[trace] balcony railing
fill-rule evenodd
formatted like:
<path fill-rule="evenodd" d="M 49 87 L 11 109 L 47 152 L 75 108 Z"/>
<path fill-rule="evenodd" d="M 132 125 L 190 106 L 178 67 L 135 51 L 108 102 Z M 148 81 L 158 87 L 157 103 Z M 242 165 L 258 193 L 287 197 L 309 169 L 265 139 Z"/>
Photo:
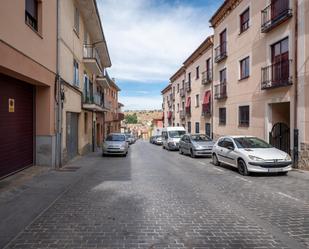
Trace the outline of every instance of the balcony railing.
<path fill-rule="evenodd" d="M 185 82 L 185 90 L 188 92 L 192 91 L 191 90 L 191 81 L 187 81 L 189 82 Z"/>
<path fill-rule="evenodd" d="M 207 104 L 203 104 L 202 107 L 202 116 L 207 116 L 211 115 L 211 104 L 209 103 Z"/>
<path fill-rule="evenodd" d="M 207 71 L 202 72 L 202 84 L 206 85 L 207 84 L 211 83 L 212 81 L 212 72 L 211 70 L 207 70 Z"/>
<path fill-rule="evenodd" d="M 217 99 L 223 99 L 227 97 L 227 93 L 226 82 L 224 82 L 220 83 L 221 84 L 215 86 L 215 94 L 214 98 Z"/>
<path fill-rule="evenodd" d="M 117 120 L 120 121 L 124 120 L 125 115 L 123 114 L 125 113 L 117 113 Z"/>
<path fill-rule="evenodd" d="M 84 46 L 83 57 L 84 59 L 89 60 L 94 60 L 93 64 L 94 63 L 98 64 L 95 66 L 97 67 L 96 69 L 94 65 L 92 65 L 91 61 L 90 61 L 85 64 L 89 64 L 89 65 L 91 68 L 91 70 L 96 70 L 92 72 L 99 75 L 102 71 L 102 68 L 99 56 L 96 47 L 92 45 L 85 44 Z"/>
<path fill-rule="evenodd" d="M 262 68 L 261 71 L 262 76 L 261 83 L 261 89 L 267 89 L 286 86 L 292 85 L 292 78 L 291 74 L 292 64 L 292 60 L 283 60 L 281 61 Z"/>
<path fill-rule="evenodd" d="M 180 109 L 179 114 L 180 119 L 185 119 L 186 114 L 185 110 L 181 110 Z"/>
<path fill-rule="evenodd" d="M 221 61 L 227 57 L 227 42 L 224 42 L 222 43 L 218 46 L 215 48 L 215 62 L 217 63 Z"/>
<path fill-rule="evenodd" d="M 274 1 L 263 10 L 261 12 L 261 32 L 265 33 L 269 31 L 286 20 L 292 16 L 292 10 L 290 7 L 290 0 L 278 0 Z"/>
<path fill-rule="evenodd" d="M 182 87 L 180 90 L 180 97 L 183 97 L 181 98 L 185 97 L 185 91 Z"/>

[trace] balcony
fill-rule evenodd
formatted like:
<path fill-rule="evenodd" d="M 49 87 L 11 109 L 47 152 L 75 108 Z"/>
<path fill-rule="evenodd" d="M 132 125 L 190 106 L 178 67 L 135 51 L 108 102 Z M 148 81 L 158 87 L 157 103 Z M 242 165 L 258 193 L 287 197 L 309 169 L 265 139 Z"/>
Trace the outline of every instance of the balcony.
<path fill-rule="evenodd" d="M 211 70 L 207 70 L 207 71 L 202 72 L 202 84 L 204 85 L 208 84 L 212 82 L 212 72 Z"/>
<path fill-rule="evenodd" d="M 186 116 L 191 116 L 191 107 L 185 107 L 185 110 Z"/>
<path fill-rule="evenodd" d="M 168 120 L 171 120 L 173 116 L 173 112 L 171 111 L 169 111 L 167 116 Z"/>
<path fill-rule="evenodd" d="M 180 92 L 180 97 L 183 98 L 185 97 L 185 91 L 182 87 L 179 92 Z"/>
<path fill-rule="evenodd" d="M 261 88 L 262 90 L 274 88 L 287 86 L 292 85 L 292 78 L 291 74 L 292 68 L 292 60 L 283 60 L 277 63 L 274 63 L 261 69 L 262 78 L 261 81 Z"/>
<path fill-rule="evenodd" d="M 96 76 L 96 80 L 97 84 L 98 84 L 103 88 L 109 88 L 109 86 L 108 79 L 106 78 L 107 77 L 101 74 L 100 74 Z"/>
<path fill-rule="evenodd" d="M 222 43 L 218 46 L 215 48 L 215 62 L 218 63 L 223 60 L 227 57 L 227 42 L 224 42 Z"/>
<path fill-rule="evenodd" d="M 215 86 L 215 93 L 214 98 L 217 99 L 223 99 L 227 98 L 227 91 L 226 82 L 224 82 L 220 83 L 221 84 Z"/>
<path fill-rule="evenodd" d="M 292 16 L 292 10 L 290 7 L 290 0 L 275 0 L 263 10 L 261 12 L 261 31 L 262 33 L 266 33 L 268 32 L 288 19 Z"/>
<path fill-rule="evenodd" d="M 211 114 L 211 104 L 209 103 L 207 104 L 202 104 L 202 116 L 207 117 L 205 116 L 210 116 Z"/>
<path fill-rule="evenodd" d="M 102 112 L 106 111 L 104 104 L 104 101 L 100 95 L 96 94 L 93 95 L 89 94 L 85 94 L 83 98 L 83 109 L 90 110 L 88 111 Z"/>
<path fill-rule="evenodd" d="M 124 120 L 124 116 L 125 117 L 124 113 L 115 113 L 117 114 L 116 117 L 116 121 L 120 121 Z"/>
<path fill-rule="evenodd" d="M 100 59 L 98 53 L 96 49 L 93 45 L 86 45 L 85 43 L 84 48 L 83 57 L 83 61 L 85 65 L 92 74 L 96 74 L 97 75 L 101 74 L 102 70 L 102 65 L 101 67 Z"/>
<path fill-rule="evenodd" d="M 187 81 L 189 82 L 185 82 L 185 90 L 188 92 L 192 91 L 191 90 L 191 81 Z"/>
<path fill-rule="evenodd" d="M 186 114 L 185 110 L 180 110 L 179 112 L 179 116 L 181 120 L 185 119 Z"/>

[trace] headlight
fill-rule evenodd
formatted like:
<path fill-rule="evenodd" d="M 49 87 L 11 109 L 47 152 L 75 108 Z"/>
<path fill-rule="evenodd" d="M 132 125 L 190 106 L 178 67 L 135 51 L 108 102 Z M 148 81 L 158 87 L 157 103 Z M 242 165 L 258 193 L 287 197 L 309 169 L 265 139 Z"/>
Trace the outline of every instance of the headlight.
<path fill-rule="evenodd" d="M 256 161 L 264 161 L 264 159 L 251 155 L 248 156 L 251 160 Z"/>
<path fill-rule="evenodd" d="M 284 160 L 287 161 L 291 161 L 292 160 L 290 156 L 290 155 L 287 154 L 287 155 Z"/>

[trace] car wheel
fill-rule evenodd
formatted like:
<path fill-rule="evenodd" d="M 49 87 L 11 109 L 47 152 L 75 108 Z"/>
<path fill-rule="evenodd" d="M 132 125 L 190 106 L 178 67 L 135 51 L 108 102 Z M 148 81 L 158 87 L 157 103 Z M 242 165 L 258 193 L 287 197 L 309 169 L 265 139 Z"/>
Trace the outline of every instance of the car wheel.
<path fill-rule="evenodd" d="M 191 148 L 190 152 L 190 156 L 193 158 L 197 157 L 196 156 Z"/>
<path fill-rule="evenodd" d="M 219 162 L 217 157 L 216 154 L 213 154 L 212 157 L 212 161 L 215 166 L 220 166 L 220 162 Z"/>
<path fill-rule="evenodd" d="M 238 159 L 238 170 L 240 174 L 244 176 L 248 176 L 249 174 L 246 164 L 241 158 L 239 161 Z"/>

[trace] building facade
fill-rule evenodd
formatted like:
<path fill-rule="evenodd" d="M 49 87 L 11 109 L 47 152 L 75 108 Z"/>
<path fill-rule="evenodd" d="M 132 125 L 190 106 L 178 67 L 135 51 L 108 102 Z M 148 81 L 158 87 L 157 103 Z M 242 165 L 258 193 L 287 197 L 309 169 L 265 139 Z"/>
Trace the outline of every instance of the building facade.
<path fill-rule="evenodd" d="M 226 0 L 214 14 L 210 21 L 214 31 L 213 43 L 208 56 L 199 53 L 202 61 L 211 56 L 211 69 L 210 96 L 209 101 L 213 104 L 210 109 L 211 117 L 203 123 L 203 115 L 198 106 L 204 89 L 200 87 L 198 74 L 201 66 L 199 59 L 189 59 L 184 63 L 185 73 L 185 86 L 191 90 L 186 92 L 185 108 L 187 111 L 183 122 L 178 122 L 187 128 L 189 133 L 212 133 L 215 139 L 223 135 L 253 135 L 261 138 L 269 142 L 274 146 L 291 154 L 295 161 L 295 166 L 299 162 L 299 167 L 308 167 L 309 149 L 308 123 L 309 119 L 308 100 L 305 96 L 309 93 L 308 84 L 308 47 L 309 27 L 308 16 L 309 2 L 304 0 L 263 0 L 259 1 L 243 0 Z M 174 74 L 171 79 L 171 84 L 178 84 Z M 205 103 L 209 98 L 204 94 Z"/>
<path fill-rule="evenodd" d="M 167 127 L 172 125 L 172 102 L 170 97 L 171 97 L 172 90 L 171 89 L 171 84 L 168 85 L 168 86 L 161 91 L 161 93 L 163 97 L 162 110 L 163 108 L 163 123 L 164 127 Z"/>
<path fill-rule="evenodd" d="M 31 165 L 40 165 L 55 166 L 56 140 L 55 109 L 55 100 L 54 96 L 56 75 L 57 45 L 56 41 L 57 27 L 57 0 L 43 1 L 26 0 L 28 1 L 11 0 L 9 1 L 2 1 L 0 11 L 0 83 L 0 137 L 1 141 L 0 150 L 0 178 Z"/>
<path fill-rule="evenodd" d="M 104 115 L 109 109 L 106 93 L 111 81 L 105 69 L 111 66 L 111 62 L 108 51 L 99 15 L 97 8 L 96 1 L 92 0 L 83 1 L 79 0 L 68 0 L 66 1 L 59 1 L 59 34 L 58 38 L 59 46 L 59 72 L 61 84 L 62 97 L 63 101 L 61 111 L 61 122 L 62 126 L 61 139 L 61 162 L 64 163 L 78 155 L 82 155 L 88 152 L 93 151 L 101 144 L 104 134 Z"/>

